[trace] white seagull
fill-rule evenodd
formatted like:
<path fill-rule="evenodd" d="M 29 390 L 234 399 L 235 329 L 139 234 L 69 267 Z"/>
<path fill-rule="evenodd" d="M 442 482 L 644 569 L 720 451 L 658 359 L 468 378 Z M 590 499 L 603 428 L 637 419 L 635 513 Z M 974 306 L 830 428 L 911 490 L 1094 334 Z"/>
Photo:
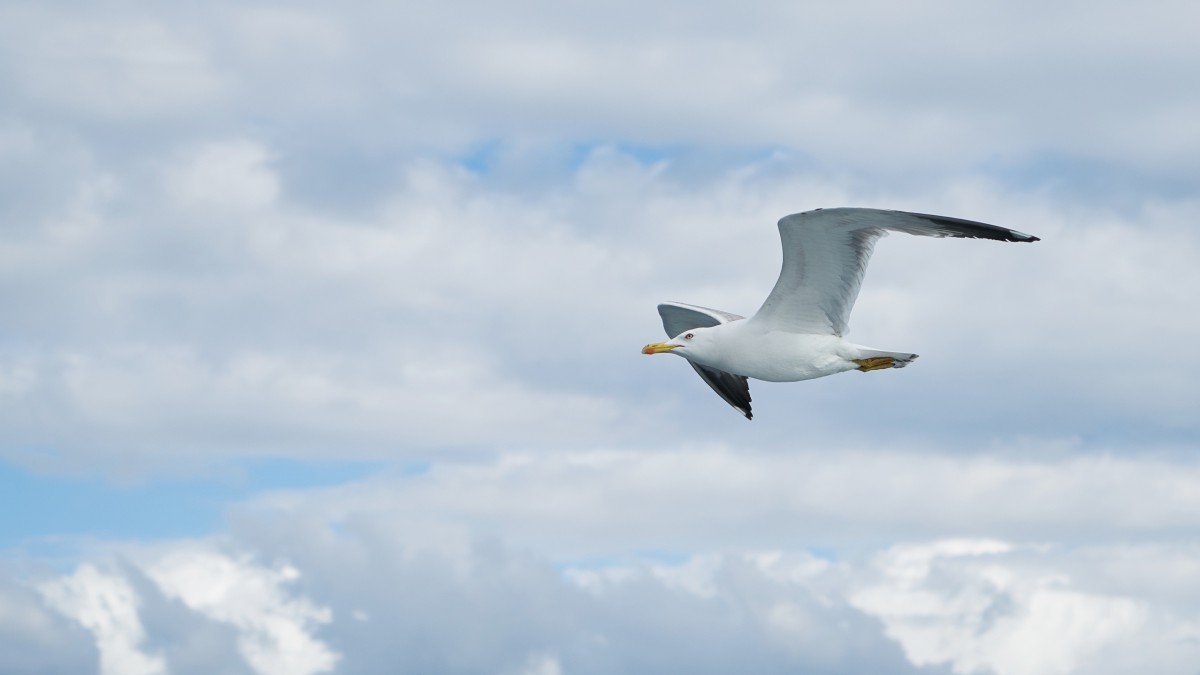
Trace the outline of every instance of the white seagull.
<path fill-rule="evenodd" d="M 645 345 L 643 354 L 671 353 L 683 356 L 717 394 L 749 419 L 753 418 L 747 378 L 778 382 L 801 381 L 853 370 L 865 372 L 890 368 L 902 368 L 918 357 L 913 353 L 884 351 L 857 345 L 844 339 L 850 314 L 876 241 L 891 230 L 922 236 L 988 239 L 1013 242 L 1035 242 L 1040 238 L 1010 229 L 961 219 L 898 211 L 861 208 L 831 208 L 784 216 L 778 223 L 783 249 L 783 265 L 778 281 L 757 313 L 748 319 L 731 313 L 674 301 L 657 305 L 669 341 Z"/>

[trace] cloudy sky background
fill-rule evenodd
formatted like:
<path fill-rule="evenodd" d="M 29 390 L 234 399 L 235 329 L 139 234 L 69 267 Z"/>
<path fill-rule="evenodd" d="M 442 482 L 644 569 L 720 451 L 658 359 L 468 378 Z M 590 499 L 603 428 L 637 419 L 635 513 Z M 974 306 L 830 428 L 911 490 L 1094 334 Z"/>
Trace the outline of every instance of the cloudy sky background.
<path fill-rule="evenodd" d="M 552 2 L 136 4 L 14 1 L 0 6 L 0 275 L 0 671 L 7 673 L 492 673 L 527 675 L 626 673 L 1192 673 L 1200 659 L 1200 227 L 1200 64 L 1194 3 L 607 3 L 584 7 Z M 639 347 L 662 336 L 654 305 L 668 298 L 751 314 L 779 271 L 776 218 L 799 210 L 842 205 L 908 209 L 994 222 L 1043 237 L 1035 246 L 891 237 L 879 245 L 852 322 L 854 341 L 923 355 L 913 368 L 784 385 L 754 382 L 755 421 L 746 423 L 677 359 L 641 357 Z"/>

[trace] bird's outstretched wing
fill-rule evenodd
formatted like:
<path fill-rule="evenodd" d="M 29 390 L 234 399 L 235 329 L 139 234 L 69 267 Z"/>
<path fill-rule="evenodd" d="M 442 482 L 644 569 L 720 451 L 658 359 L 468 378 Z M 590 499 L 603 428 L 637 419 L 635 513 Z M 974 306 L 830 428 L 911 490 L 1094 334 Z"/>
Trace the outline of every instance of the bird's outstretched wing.
<path fill-rule="evenodd" d="M 1039 241 L 1036 237 L 1005 228 L 961 219 L 898 211 L 858 208 L 835 208 L 817 210 L 786 216 L 778 222 L 783 251 L 783 262 L 780 277 L 762 306 L 750 320 L 767 325 L 772 330 L 802 333 L 845 335 L 849 317 L 860 289 L 863 277 L 876 241 L 890 230 L 921 236 L 989 239 L 1013 242 Z"/>
<path fill-rule="evenodd" d="M 743 319 L 741 316 L 717 310 L 676 302 L 668 302 L 657 305 L 667 336 L 673 338 L 693 328 L 714 326 Z M 738 410 L 748 419 L 752 419 L 751 400 L 746 377 L 699 365 L 688 361 L 704 381 L 725 401 Z"/>

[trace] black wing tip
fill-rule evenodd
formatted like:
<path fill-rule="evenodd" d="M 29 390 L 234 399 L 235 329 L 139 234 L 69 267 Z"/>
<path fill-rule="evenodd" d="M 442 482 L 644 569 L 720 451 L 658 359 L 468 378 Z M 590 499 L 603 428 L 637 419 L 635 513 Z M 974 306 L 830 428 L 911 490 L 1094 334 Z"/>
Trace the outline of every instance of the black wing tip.
<path fill-rule="evenodd" d="M 734 406 L 737 410 L 743 414 L 747 420 L 753 420 L 753 415 L 748 380 L 744 377 L 740 377 L 742 383 L 745 387 L 744 391 L 745 399 L 744 403 Z"/>
<path fill-rule="evenodd" d="M 980 238 L 991 238 L 996 240 L 1014 243 L 1032 243 L 1042 240 L 1038 237 L 1014 230 L 1007 230 L 1008 237 L 977 237 Z"/>
<path fill-rule="evenodd" d="M 1009 236 L 1006 240 L 1007 241 L 1018 243 L 1031 243 L 1041 241 L 1041 238 L 1039 237 L 1015 230 L 1006 228 L 999 228 L 997 229 L 1005 230 Z"/>
<path fill-rule="evenodd" d="M 896 212 L 918 217 L 928 221 L 946 229 L 946 234 L 952 237 L 986 239 L 1018 243 L 1029 243 L 1040 241 L 1039 237 L 1008 228 L 960 218 L 930 214 L 896 211 Z"/>
<path fill-rule="evenodd" d="M 751 405 L 752 401 L 747 377 L 733 374 L 713 368 L 702 366 L 689 362 L 706 383 L 723 400 L 751 421 L 753 417 Z"/>

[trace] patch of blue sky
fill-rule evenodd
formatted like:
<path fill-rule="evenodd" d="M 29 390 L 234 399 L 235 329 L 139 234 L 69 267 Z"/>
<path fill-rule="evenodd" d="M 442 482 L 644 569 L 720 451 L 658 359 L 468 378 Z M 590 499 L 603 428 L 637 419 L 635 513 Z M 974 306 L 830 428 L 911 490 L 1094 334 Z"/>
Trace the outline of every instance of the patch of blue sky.
<path fill-rule="evenodd" d="M 664 162 L 674 169 L 690 173 L 715 172 L 752 164 L 783 163 L 793 168 L 798 164 L 808 165 L 811 160 L 802 151 L 777 145 L 718 146 L 682 143 L 651 144 L 613 140 L 588 140 L 569 143 L 564 146 L 546 147 L 539 153 L 548 164 L 561 166 L 569 174 L 576 172 L 599 152 L 611 152 L 632 159 L 645 166 L 653 166 Z M 488 176 L 505 169 L 512 147 L 499 139 L 479 141 L 454 160 L 457 164 L 481 176 Z"/>
<path fill-rule="evenodd" d="M 471 147 L 462 155 L 457 158 L 457 164 L 477 174 L 487 174 L 496 163 L 498 154 L 502 145 L 500 140 L 495 139 L 477 143 Z"/>
<path fill-rule="evenodd" d="M 687 156 L 694 148 L 681 144 L 663 144 L 659 145 L 615 142 L 580 142 L 572 145 L 570 168 L 576 170 L 583 166 L 596 152 L 608 150 L 635 160 L 642 165 L 650 166 L 664 162 L 671 162 Z"/>
<path fill-rule="evenodd" d="M 40 474 L 9 463 L 0 463 L 0 492 L 5 502 L 0 514 L 0 550 L 36 547 L 41 543 L 86 536 L 93 539 L 152 539 L 203 536 L 223 528 L 226 509 L 232 504 L 267 490 L 318 488 L 360 480 L 381 470 L 380 462 L 309 461 L 288 459 L 259 459 L 221 468 L 200 477 L 158 479 L 136 484 L 123 484 L 100 478 L 69 477 Z M 401 469 L 407 474 L 419 474 L 429 467 L 416 464 Z"/>

